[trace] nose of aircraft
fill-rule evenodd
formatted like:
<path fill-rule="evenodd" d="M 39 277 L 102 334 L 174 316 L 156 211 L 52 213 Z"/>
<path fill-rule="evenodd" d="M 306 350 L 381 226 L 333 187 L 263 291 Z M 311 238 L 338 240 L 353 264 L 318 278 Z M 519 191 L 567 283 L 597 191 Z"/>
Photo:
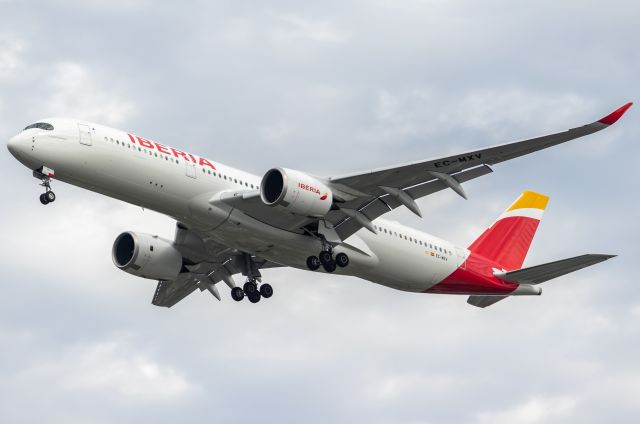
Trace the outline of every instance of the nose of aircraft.
<path fill-rule="evenodd" d="M 15 157 L 20 153 L 20 148 L 21 140 L 19 135 L 16 135 L 9 140 L 7 144 L 7 147 L 11 154 Z"/>

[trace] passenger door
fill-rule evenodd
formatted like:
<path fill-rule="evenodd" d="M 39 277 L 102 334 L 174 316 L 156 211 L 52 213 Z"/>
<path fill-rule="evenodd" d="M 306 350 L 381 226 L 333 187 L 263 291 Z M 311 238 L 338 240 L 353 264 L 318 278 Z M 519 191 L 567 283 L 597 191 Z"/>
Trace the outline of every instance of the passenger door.
<path fill-rule="evenodd" d="M 78 124 L 79 134 L 79 139 L 81 144 L 89 146 L 92 145 L 92 136 L 91 129 L 89 125 L 83 124 Z"/>
<path fill-rule="evenodd" d="M 196 171 L 196 167 L 195 164 L 187 161 L 186 164 L 186 175 L 191 178 L 193 178 L 195 179 L 197 175 Z"/>

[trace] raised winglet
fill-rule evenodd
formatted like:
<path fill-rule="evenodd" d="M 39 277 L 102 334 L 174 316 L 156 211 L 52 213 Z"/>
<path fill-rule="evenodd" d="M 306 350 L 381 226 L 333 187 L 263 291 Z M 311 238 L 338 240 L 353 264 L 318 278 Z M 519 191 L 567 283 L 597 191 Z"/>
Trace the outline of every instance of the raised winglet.
<path fill-rule="evenodd" d="M 599 120 L 598 122 L 607 125 L 612 125 L 621 118 L 624 113 L 633 105 L 633 102 L 629 102 L 614 111 L 608 115 Z"/>

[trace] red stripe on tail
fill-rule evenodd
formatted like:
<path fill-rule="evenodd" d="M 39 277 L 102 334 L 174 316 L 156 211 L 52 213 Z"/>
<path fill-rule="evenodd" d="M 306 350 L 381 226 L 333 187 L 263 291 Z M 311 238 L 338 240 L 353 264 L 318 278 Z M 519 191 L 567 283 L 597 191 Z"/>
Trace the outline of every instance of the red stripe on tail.
<path fill-rule="evenodd" d="M 504 217 L 497 221 L 469 246 L 469 250 L 473 253 L 494 261 L 507 270 L 513 270 L 521 268 L 530 246 L 540 221 L 533 218 L 520 216 Z"/>

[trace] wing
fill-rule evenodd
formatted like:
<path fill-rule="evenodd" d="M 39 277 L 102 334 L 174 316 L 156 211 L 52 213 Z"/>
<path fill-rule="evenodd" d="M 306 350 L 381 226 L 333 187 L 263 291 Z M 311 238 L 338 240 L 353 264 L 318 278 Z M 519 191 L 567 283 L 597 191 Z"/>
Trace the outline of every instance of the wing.
<path fill-rule="evenodd" d="M 324 219 L 332 226 L 342 241 L 364 227 L 376 232 L 371 222 L 378 217 L 400 206 L 405 206 L 417 214 L 422 215 L 414 200 L 448 188 L 467 198 L 461 183 L 493 172 L 489 166 L 544 149 L 597 132 L 613 124 L 631 107 L 632 103 L 628 103 L 598 121 L 561 132 L 458 154 L 334 177 L 324 179 L 341 201 Z M 296 216 L 278 209 L 269 207 L 263 204 L 257 191 L 226 193 L 218 200 L 228 204 L 259 220 L 280 228 L 301 233 L 308 232 L 310 226 L 317 228 L 319 219 Z"/>
<path fill-rule="evenodd" d="M 230 287 L 236 286 L 232 276 L 239 273 L 248 275 L 250 271 L 253 276 L 260 276 L 259 269 L 278 267 L 281 265 L 256 257 L 251 257 L 252 270 L 247 270 L 247 261 L 243 253 L 228 248 L 212 240 L 204 233 L 188 229 L 182 224 L 178 222 L 174 244 L 189 263 L 185 268 L 187 272 L 180 273 L 175 280 L 159 280 L 152 301 L 152 305 L 167 307 L 171 307 L 198 289 L 202 291 L 207 290 L 220 301 L 222 299 L 215 285 L 223 280 Z"/>

